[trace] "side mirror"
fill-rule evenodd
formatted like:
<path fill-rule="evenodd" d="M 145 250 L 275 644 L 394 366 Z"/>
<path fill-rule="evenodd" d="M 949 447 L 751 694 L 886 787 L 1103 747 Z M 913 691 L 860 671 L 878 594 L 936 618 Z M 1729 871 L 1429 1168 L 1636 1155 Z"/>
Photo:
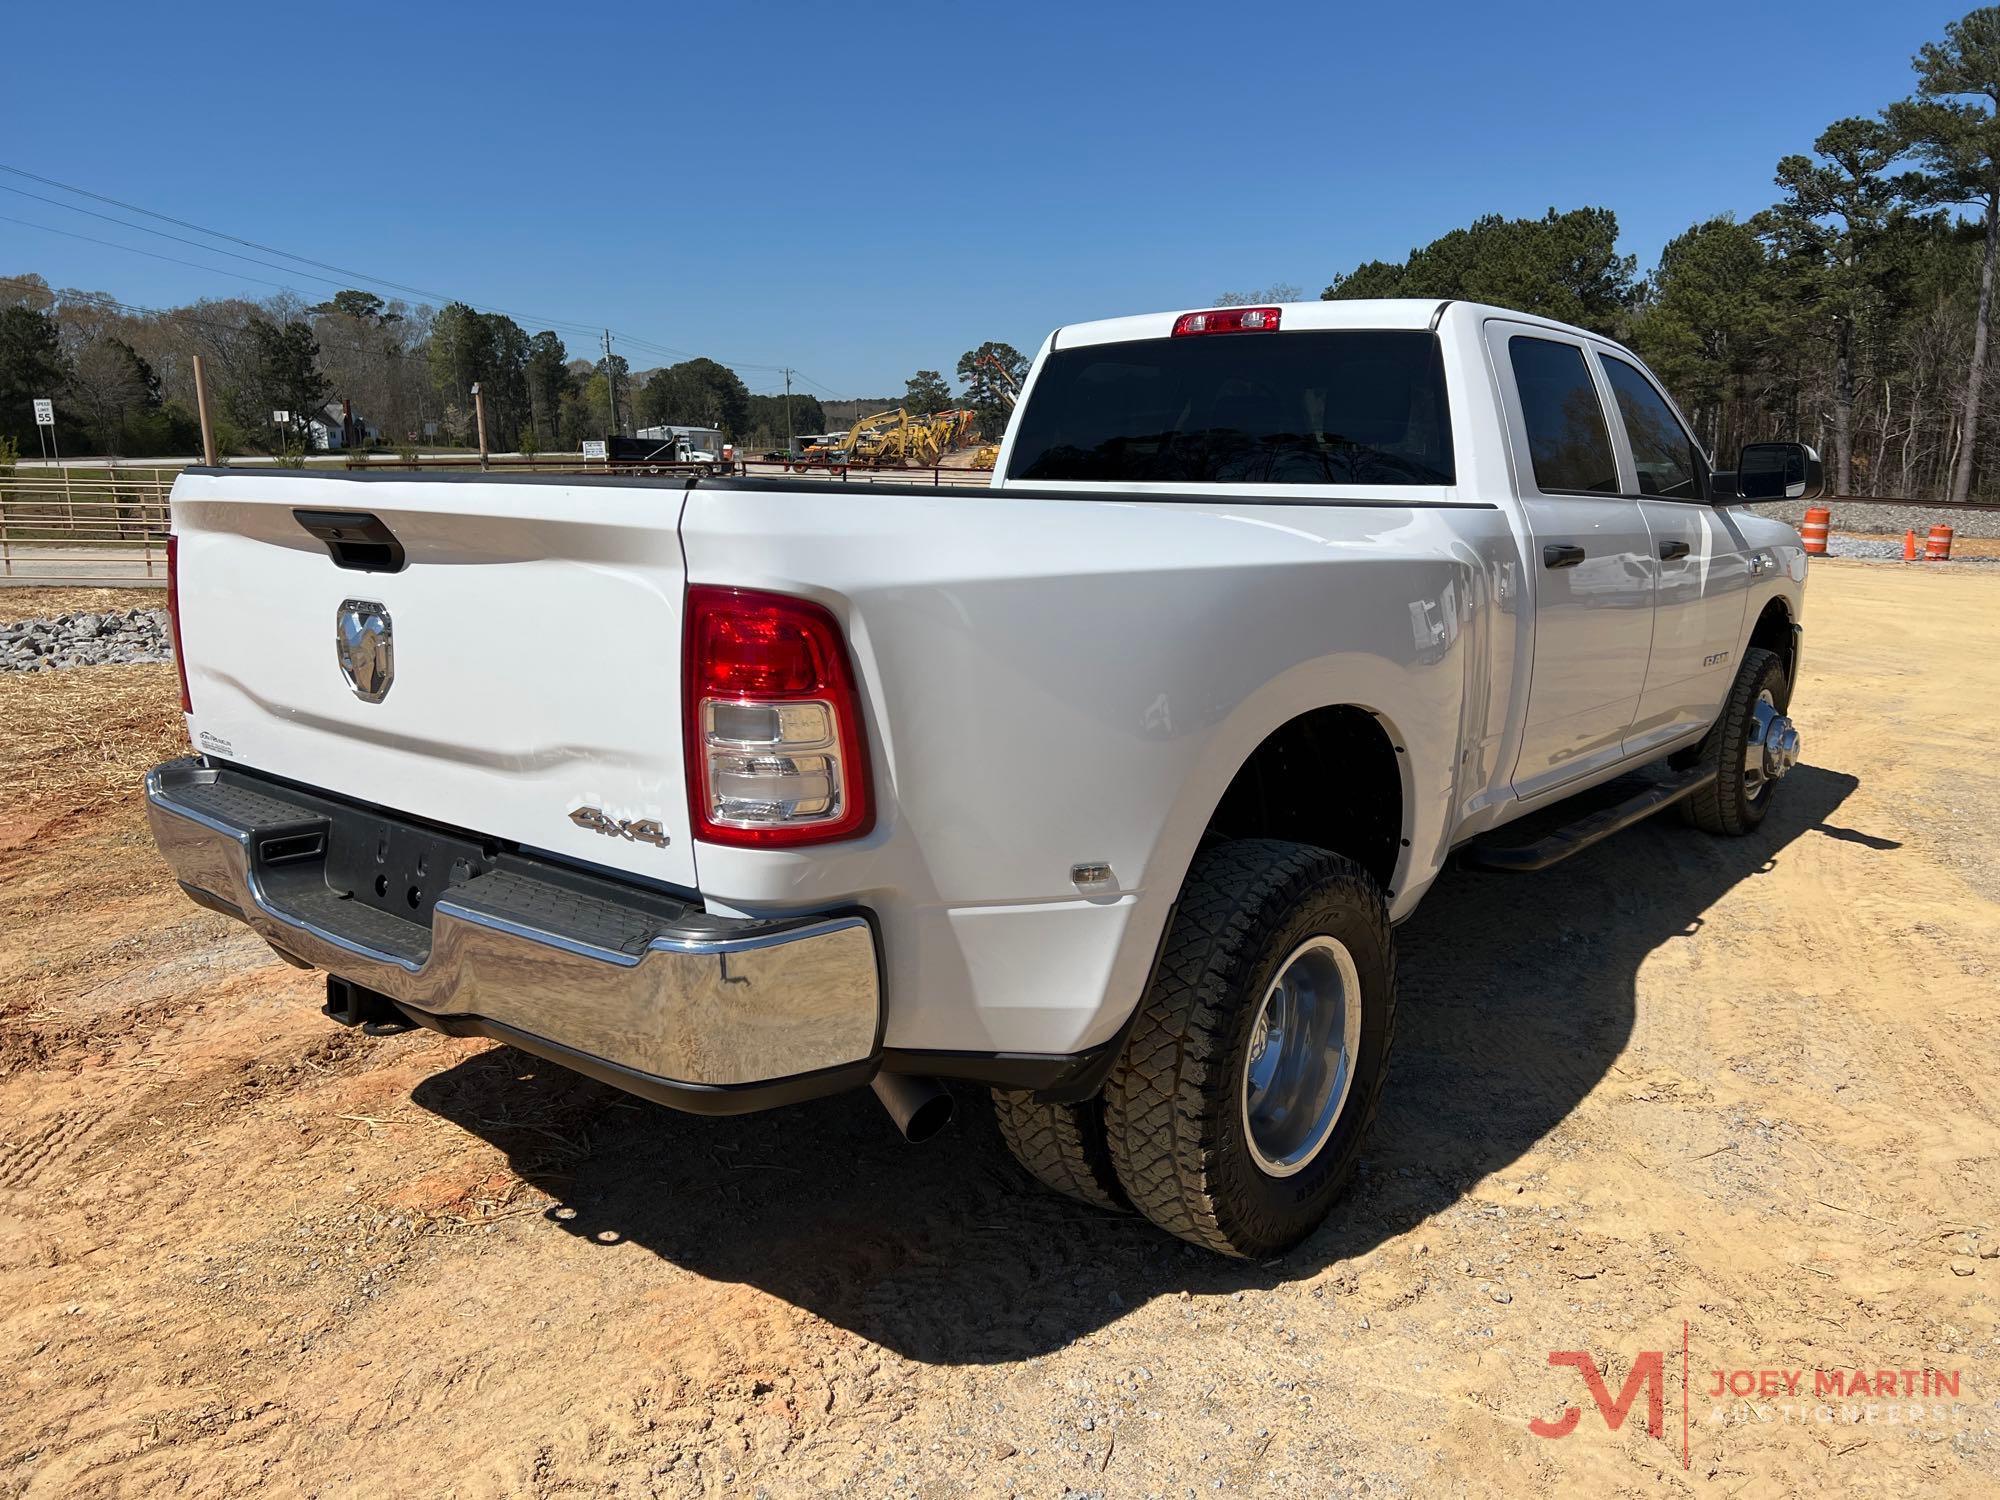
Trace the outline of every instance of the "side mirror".
<path fill-rule="evenodd" d="M 1736 477 L 1736 488 L 1741 498 L 1746 500 L 1817 499 L 1825 493 L 1823 464 L 1814 449 L 1802 443 L 1777 442 L 1745 445 L 1740 451 Z"/>

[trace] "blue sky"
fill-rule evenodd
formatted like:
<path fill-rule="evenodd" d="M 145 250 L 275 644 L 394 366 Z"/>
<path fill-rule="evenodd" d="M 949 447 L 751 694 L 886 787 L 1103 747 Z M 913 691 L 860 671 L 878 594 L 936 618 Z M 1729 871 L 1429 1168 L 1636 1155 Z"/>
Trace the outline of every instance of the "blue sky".
<path fill-rule="evenodd" d="M 1031 349 L 1058 323 L 1207 302 L 1220 291 L 1290 281 L 1315 296 L 1335 272 L 1372 257 L 1391 258 L 1477 215 L 1607 204 L 1644 270 L 1666 240 L 1702 216 L 1766 205 L 1774 162 L 1841 115 L 1872 112 L 1910 89 L 1909 56 L 1964 7 L 1843 0 L 1805 5 L 1203 5 L 1020 4 L 888 6 L 508 4 L 457 7 L 19 6 L 10 18 L 9 75 L 0 103 L 0 162 L 317 259 L 513 312 L 592 325 L 736 364 L 754 390 L 778 389 L 772 366 L 790 364 L 827 395 L 887 394 L 917 367 L 944 369 L 986 337 Z M 0 192 L 0 214 L 204 263 L 196 270 L 0 221 L 0 275 L 38 269 L 52 281 L 158 307 L 205 295 L 265 295 L 262 277 L 318 298 L 334 288 Z M 620 346 L 639 369 L 670 360 L 657 349 Z M 0 173 L 0 183 L 56 198 L 66 195 Z"/>

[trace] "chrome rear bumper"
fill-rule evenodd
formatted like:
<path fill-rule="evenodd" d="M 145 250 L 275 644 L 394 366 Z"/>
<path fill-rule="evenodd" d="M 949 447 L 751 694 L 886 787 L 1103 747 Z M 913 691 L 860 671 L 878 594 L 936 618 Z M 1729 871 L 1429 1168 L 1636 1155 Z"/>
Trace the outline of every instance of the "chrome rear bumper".
<path fill-rule="evenodd" d="M 368 807 L 304 791 L 244 772 L 188 758 L 158 766 L 145 778 L 149 820 L 158 846 L 183 887 L 200 903 L 236 915 L 284 955 L 380 993 L 417 1020 L 444 1030 L 495 1035 L 670 1104 L 708 1112 L 735 1112 L 865 1082 L 879 1060 L 882 1010 L 878 959 L 870 920 L 859 912 L 773 920 L 722 919 L 671 898 L 420 827 Z M 372 858 L 394 876 L 356 880 Z"/>

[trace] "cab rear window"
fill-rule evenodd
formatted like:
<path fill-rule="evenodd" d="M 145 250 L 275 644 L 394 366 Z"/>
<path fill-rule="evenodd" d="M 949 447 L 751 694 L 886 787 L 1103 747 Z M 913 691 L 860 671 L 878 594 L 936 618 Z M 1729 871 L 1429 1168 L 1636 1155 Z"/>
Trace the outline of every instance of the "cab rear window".
<path fill-rule="evenodd" d="M 1021 418 L 1006 477 L 1024 481 L 1415 485 L 1451 484 L 1454 468 L 1441 354 L 1434 334 L 1412 330 L 1221 334 L 1106 344 L 1053 352 L 1044 363 Z"/>

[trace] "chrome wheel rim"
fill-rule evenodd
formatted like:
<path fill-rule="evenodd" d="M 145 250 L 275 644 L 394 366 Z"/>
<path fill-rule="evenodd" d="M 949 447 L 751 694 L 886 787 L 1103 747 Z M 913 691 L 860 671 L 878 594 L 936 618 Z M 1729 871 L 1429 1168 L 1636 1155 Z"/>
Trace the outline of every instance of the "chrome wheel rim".
<path fill-rule="evenodd" d="M 1252 1026 L 1241 1090 L 1241 1112 L 1245 1139 L 1255 1164 L 1269 1177 L 1290 1177 L 1308 1166 L 1325 1146 L 1340 1118 L 1350 1092 L 1360 1041 L 1361 993 L 1357 967 L 1346 946 L 1327 936 L 1315 936 L 1304 941 L 1287 957 L 1264 996 Z"/>
<path fill-rule="evenodd" d="M 1764 688 L 1755 703 L 1744 750 L 1744 783 L 1746 798 L 1755 801 L 1767 792 L 1772 783 L 1784 776 L 1797 762 L 1801 739 L 1791 720 L 1777 710 L 1772 692 Z"/>

